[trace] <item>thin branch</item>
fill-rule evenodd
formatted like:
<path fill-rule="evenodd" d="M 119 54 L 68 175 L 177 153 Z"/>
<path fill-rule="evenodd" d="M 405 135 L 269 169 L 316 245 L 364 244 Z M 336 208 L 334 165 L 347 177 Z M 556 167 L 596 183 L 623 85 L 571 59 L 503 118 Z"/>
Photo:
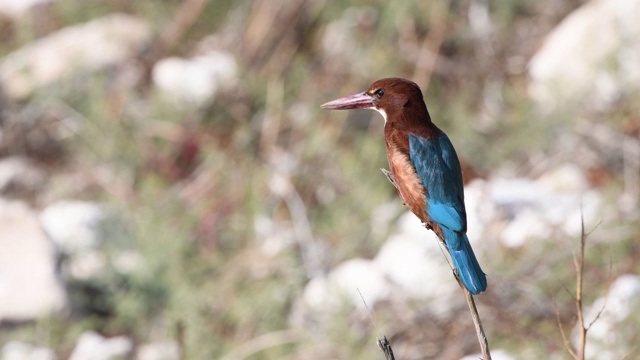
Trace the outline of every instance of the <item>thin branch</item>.
<path fill-rule="evenodd" d="M 577 279 L 576 286 L 576 297 L 575 302 L 577 310 L 580 338 L 580 346 L 578 359 L 584 360 L 585 356 L 587 328 L 585 326 L 583 307 L 583 286 L 584 264 L 584 258 L 586 239 L 586 235 L 584 227 L 584 218 L 581 212 L 581 229 L 580 252 L 580 256 L 576 259 L 574 256 L 574 261 L 576 268 L 576 275 Z"/>
<path fill-rule="evenodd" d="M 589 324 L 586 328 L 586 331 L 590 330 L 590 329 L 600 317 L 604 310 L 605 310 L 607 303 L 607 297 L 605 297 L 605 301 L 601 309 L 600 309 L 595 317 Z"/>
<path fill-rule="evenodd" d="M 587 237 L 598 227 L 599 223 L 589 232 L 585 231 L 584 217 L 581 211 L 581 231 L 579 255 L 573 255 L 573 260 L 576 276 L 576 293 L 573 297 L 577 313 L 578 321 L 578 328 L 580 340 L 577 349 L 572 346 L 565 333 L 560 320 L 559 309 L 554 305 L 556 312 L 556 318 L 560 332 L 564 342 L 565 347 L 572 357 L 577 360 L 584 360 L 586 356 L 586 352 L 587 334 L 590 329 L 600 317 L 606 307 L 607 300 L 605 297 L 605 302 L 593 320 L 585 327 L 585 323 L 583 297 L 584 289 L 584 273 L 585 253 Z M 562 287 L 570 294 L 570 290 L 562 283 Z M 611 271 L 611 260 L 610 262 L 610 273 Z"/>
<path fill-rule="evenodd" d="M 395 360 L 394 354 L 389 341 L 385 335 L 382 339 L 378 339 L 378 345 L 383 352 L 384 352 L 386 360 Z"/>
<path fill-rule="evenodd" d="M 374 326 L 374 328 L 378 333 L 378 328 L 374 318 L 373 317 L 372 313 L 367 304 L 359 288 L 357 288 L 358 293 L 367 311 L 371 321 Z"/>
<path fill-rule="evenodd" d="M 450 256 L 449 250 L 444 240 L 439 238 L 439 242 L 441 250 L 445 255 L 445 250 L 449 257 L 445 256 L 454 276 L 460 287 L 464 292 L 466 301 L 470 312 L 483 357 L 483 360 L 491 360 L 491 356 L 488 341 L 481 322 L 473 296 L 464 285 L 461 280 L 458 273 L 449 258 Z M 432 230 L 427 224 L 423 224 L 429 229 Z"/>
<path fill-rule="evenodd" d="M 389 340 L 384 335 L 382 339 L 378 338 L 377 341 L 378 347 L 384 352 L 386 360 L 395 360 L 394 354 Z M 363 303 L 369 315 L 371 321 L 375 329 L 378 333 L 378 328 L 371 311 L 368 306 L 362 294 L 358 288 L 357 290 Z"/>
<path fill-rule="evenodd" d="M 456 279 L 461 287 L 465 295 L 466 300 L 469 308 L 476 332 L 481 349 L 483 360 L 491 360 L 491 356 L 488 341 L 483 328 L 475 303 L 473 296 L 464 286 L 461 282 L 459 276 L 455 272 Z"/>
<path fill-rule="evenodd" d="M 481 350 L 483 360 L 491 360 L 491 356 L 488 341 L 482 325 L 478 311 L 473 296 L 463 284 L 455 267 L 447 256 L 445 255 L 452 270 L 453 274 L 461 289 L 463 290 L 465 297 L 471 316 Z M 444 253 L 450 254 L 449 250 L 444 240 L 439 238 L 439 242 L 441 250 Z"/>
<path fill-rule="evenodd" d="M 608 301 L 609 291 L 607 291 L 604 301 L 604 302 L 601 308 L 598 312 L 594 319 L 590 322 L 586 329 L 587 329 L 587 332 L 591 328 L 600 317 L 605 309 L 607 305 Z M 609 283 L 608 288 L 610 288 L 611 282 L 612 262 L 611 255 L 609 252 L 609 258 L 610 256 L 609 263 Z"/>
<path fill-rule="evenodd" d="M 573 359 L 577 359 L 578 357 L 573 348 L 570 341 L 567 337 L 566 335 L 560 319 L 560 314 L 559 310 L 557 306 L 554 301 L 554 306 L 556 313 L 556 320 L 561 333 L 562 338 L 566 349 L 572 357 Z"/>

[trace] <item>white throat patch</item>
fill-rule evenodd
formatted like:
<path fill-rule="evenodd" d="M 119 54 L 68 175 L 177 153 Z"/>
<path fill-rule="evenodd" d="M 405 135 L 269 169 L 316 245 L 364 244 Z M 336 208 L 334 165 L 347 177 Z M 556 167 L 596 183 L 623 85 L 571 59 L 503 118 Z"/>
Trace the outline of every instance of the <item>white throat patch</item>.
<path fill-rule="evenodd" d="M 386 125 L 387 120 L 387 116 L 386 112 L 382 109 L 379 109 L 374 107 L 372 108 L 377 111 L 383 116 L 385 123 Z"/>

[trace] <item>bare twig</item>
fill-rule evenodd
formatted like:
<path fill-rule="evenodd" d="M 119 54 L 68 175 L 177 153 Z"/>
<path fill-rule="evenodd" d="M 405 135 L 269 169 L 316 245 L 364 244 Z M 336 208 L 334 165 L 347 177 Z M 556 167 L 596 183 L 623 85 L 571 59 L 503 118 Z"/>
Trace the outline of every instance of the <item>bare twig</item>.
<path fill-rule="evenodd" d="M 478 339 L 481 348 L 482 356 L 483 360 L 491 360 L 491 356 L 488 341 L 484 331 L 476 305 L 473 296 L 466 288 L 462 283 L 457 273 L 455 273 L 455 277 L 464 293 L 474 325 Z"/>
<path fill-rule="evenodd" d="M 586 328 L 587 331 L 590 330 L 590 329 L 600 317 L 605 309 L 606 308 L 608 296 L 606 297 L 604 302 L 603 305 L 596 315 L 595 317 L 589 324 Z"/>
<path fill-rule="evenodd" d="M 367 311 L 371 321 L 375 328 L 377 333 L 378 330 L 377 325 L 373 317 L 372 313 L 367 304 L 362 294 L 359 289 L 358 287 L 357 289 L 358 293 Z"/>
<path fill-rule="evenodd" d="M 605 309 L 607 305 L 608 299 L 609 291 L 607 291 L 603 304 L 601 308 L 598 312 L 594 318 L 589 324 L 587 327 L 587 331 L 591 328 L 600 317 Z M 610 287 L 612 267 L 613 262 L 611 258 L 611 253 L 609 253 L 609 284 L 608 288 Z M 587 233 L 587 236 L 596 229 L 594 228 L 591 232 Z M 597 227 L 600 223 L 599 223 L 595 226 Z"/>
<path fill-rule="evenodd" d="M 481 350 L 483 360 L 492 360 L 491 356 L 488 341 L 482 325 L 478 311 L 473 296 L 464 285 L 461 280 L 458 273 L 451 262 L 449 264 L 453 272 L 453 274 L 461 289 L 463 290 L 465 297 L 472 319 Z M 439 239 L 440 241 L 441 249 L 444 254 L 445 250 L 450 256 L 449 250 L 443 239 Z M 446 261 L 451 261 L 448 257 Z M 426 225 L 429 229 L 431 228 L 427 225 Z"/>
<path fill-rule="evenodd" d="M 578 317 L 580 340 L 578 356 L 578 359 L 583 360 L 585 357 L 586 340 L 587 330 L 584 323 L 583 302 L 583 285 L 584 263 L 584 257 L 586 238 L 586 234 L 584 228 L 584 219 L 581 213 L 581 232 L 580 255 L 577 259 L 574 255 L 574 263 L 576 271 L 577 282 L 576 283 L 576 292 L 575 301 Z"/>
<path fill-rule="evenodd" d="M 383 352 L 384 352 L 386 360 L 395 360 L 394 354 L 389 341 L 385 335 L 382 339 L 378 339 L 378 345 Z"/>
<path fill-rule="evenodd" d="M 566 335 L 560 319 L 560 313 L 558 308 L 556 304 L 554 302 L 554 306 L 556 313 L 556 320 L 561 333 L 561 334 L 565 348 L 569 353 L 573 359 L 577 359 L 577 355 L 573 349 L 573 348 L 570 341 Z"/>
<path fill-rule="evenodd" d="M 585 230 L 583 214 L 581 212 L 581 228 L 580 251 L 578 256 L 573 256 L 574 265 L 576 274 L 576 292 L 574 299 L 578 320 L 579 344 L 575 349 L 566 336 L 560 320 L 559 312 L 556 306 L 556 317 L 558 324 L 564 343 L 565 347 L 574 360 L 584 360 L 586 355 L 587 333 L 592 326 L 600 317 L 606 306 L 606 298 L 603 306 L 593 320 L 587 325 L 585 325 L 583 297 L 584 279 L 584 268 L 586 241 L 591 232 L 587 233 Z M 569 292 L 570 292 L 564 285 L 562 286 Z"/>
<path fill-rule="evenodd" d="M 577 284 L 576 285 L 576 295 L 575 299 L 578 316 L 580 339 L 578 359 L 583 360 L 585 359 L 585 355 L 587 339 L 586 340 L 587 333 L 592 326 L 600 317 L 606 306 L 606 297 L 602 308 L 600 310 L 594 319 L 587 325 L 585 325 L 583 303 L 584 265 L 586 242 L 587 237 L 595 230 L 599 224 L 599 222 L 593 230 L 587 233 L 584 226 L 584 217 L 581 211 L 581 228 L 580 251 L 580 256 L 577 260 L 574 256 L 574 262 L 576 269 Z"/>
<path fill-rule="evenodd" d="M 392 348 L 390 342 L 385 335 L 382 339 L 378 338 L 377 343 L 380 349 L 384 352 L 386 360 L 395 360 Z M 373 317 L 372 313 L 367 304 L 362 294 L 358 288 L 357 290 L 363 303 L 368 312 L 370 319 L 377 333 L 378 331 L 377 325 Z"/>

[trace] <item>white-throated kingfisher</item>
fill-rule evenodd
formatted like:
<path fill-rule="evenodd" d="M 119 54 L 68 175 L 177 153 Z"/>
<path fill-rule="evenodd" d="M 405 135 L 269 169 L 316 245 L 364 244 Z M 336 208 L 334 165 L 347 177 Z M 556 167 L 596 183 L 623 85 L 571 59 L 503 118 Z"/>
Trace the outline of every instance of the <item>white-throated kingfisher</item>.
<path fill-rule="evenodd" d="M 487 286 L 486 277 L 477 260 L 466 235 L 467 226 L 462 175 L 459 160 L 452 144 L 446 134 L 432 122 L 419 86 L 411 81 L 399 78 L 386 78 L 374 82 L 366 91 L 331 101 L 320 106 L 325 109 L 337 110 L 356 109 L 375 109 L 385 118 L 384 136 L 391 175 L 387 175 L 397 188 L 404 203 L 416 216 L 444 242 L 451 256 L 457 274 L 462 283 L 470 293 L 477 294 L 484 291 Z"/>

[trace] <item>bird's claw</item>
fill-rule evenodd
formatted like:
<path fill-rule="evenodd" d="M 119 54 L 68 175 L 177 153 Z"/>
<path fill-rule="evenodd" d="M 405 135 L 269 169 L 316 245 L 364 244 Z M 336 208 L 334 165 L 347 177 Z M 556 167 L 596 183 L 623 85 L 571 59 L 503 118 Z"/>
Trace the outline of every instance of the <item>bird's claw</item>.
<path fill-rule="evenodd" d="M 392 184 L 393 186 L 397 188 L 397 183 L 396 185 L 395 179 L 392 172 L 386 169 L 382 168 L 380 169 L 387 178 Z"/>

